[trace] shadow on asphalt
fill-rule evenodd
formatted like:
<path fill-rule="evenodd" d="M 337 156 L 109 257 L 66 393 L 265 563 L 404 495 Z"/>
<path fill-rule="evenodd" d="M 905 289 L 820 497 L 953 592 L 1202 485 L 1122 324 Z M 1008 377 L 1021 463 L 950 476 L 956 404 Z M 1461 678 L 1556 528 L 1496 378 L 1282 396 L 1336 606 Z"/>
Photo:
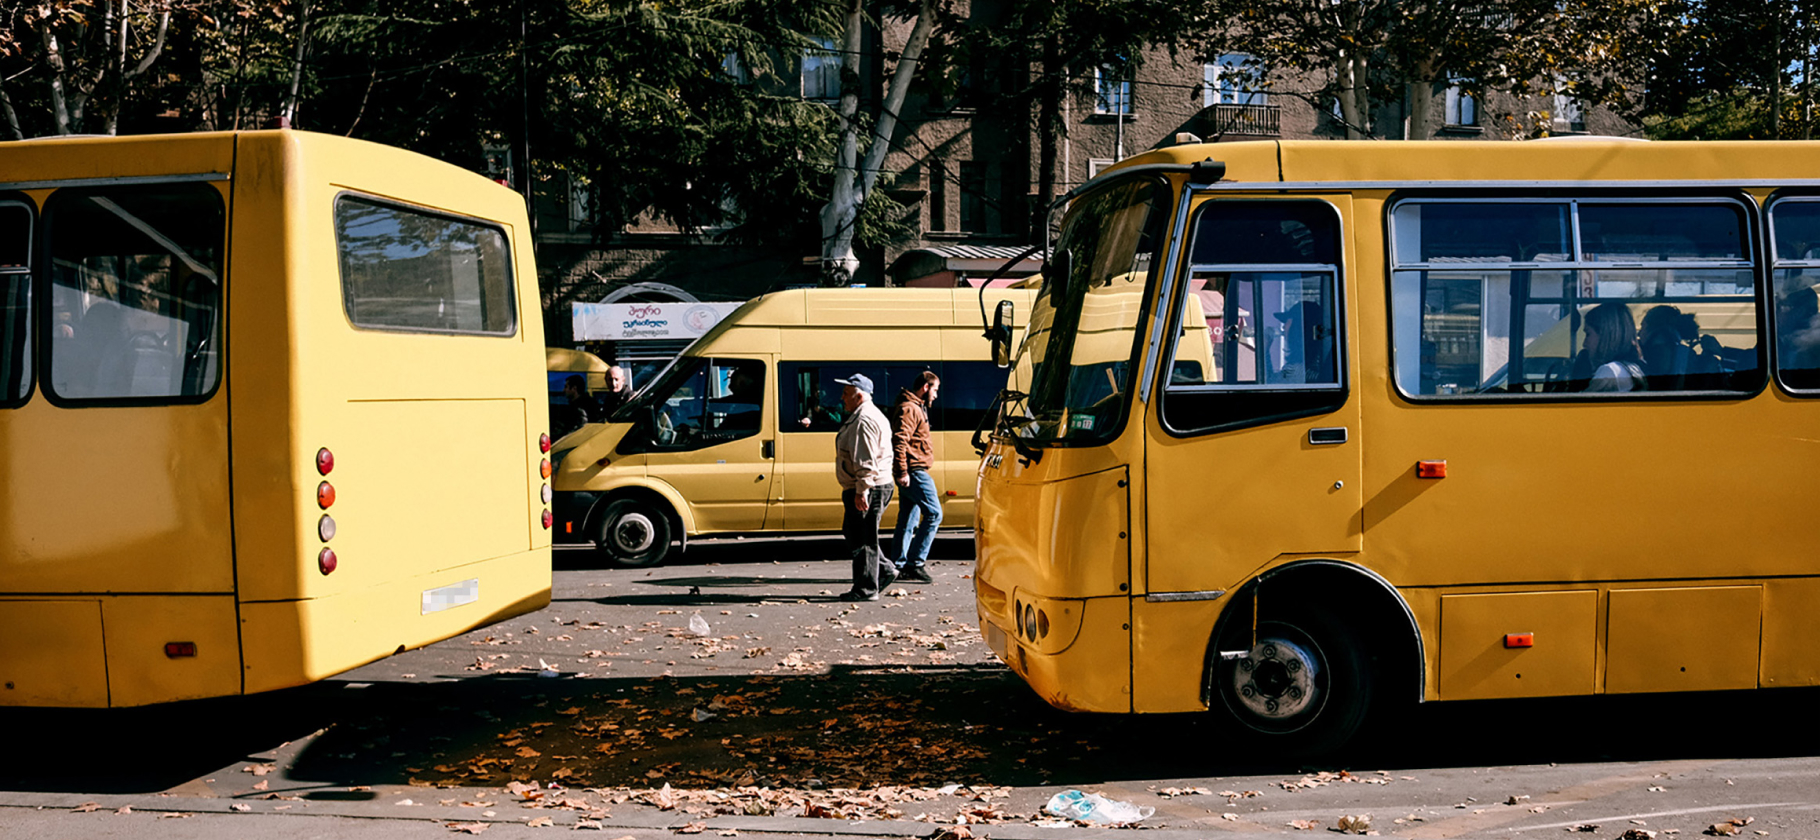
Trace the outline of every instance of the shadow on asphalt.
<path fill-rule="evenodd" d="M 774 562 L 813 562 L 848 559 L 842 540 L 838 534 L 796 537 L 788 539 L 766 538 L 743 539 L 726 537 L 691 541 L 686 550 L 672 553 L 657 570 L 715 565 L 751 565 Z M 612 563 L 602 554 L 587 546 L 559 544 L 553 554 L 554 566 L 558 571 L 612 567 Z M 930 560 L 974 560 L 974 545 L 971 531 L 940 532 L 930 551 Z M 891 529 L 887 527 L 882 534 L 882 544 L 887 552 L 892 551 Z"/>
<path fill-rule="evenodd" d="M 539 678 L 528 673 L 493 674 L 446 682 L 373 684 L 363 688 L 333 681 L 268 695 L 114 711 L 0 710 L 9 760 L 0 764 L 0 790 L 92 792 L 158 792 L 239 764 L 321 729 L 271 790 L 402 784 L 498 786 L 512 780 L 559 781 L 570 787 L 711 787 L 746 784 L 798 787 L 934 786 L 951 783 L 1003 785 L 1087 785 L 1120 780 L 1164 780 L 1226 775 L 1291 775 L 1318 769 L 1386 770 L 1466 766 L 1820 755 L 1820 729 L 1793 725 L 1745 738 L 1712 722 L 1739 720 L 1743 708 L 1754 721 L 1803 721 L 1820 698 L 1820 689 L 1788 689 L 1758 692 L 1434 704 L 1410 710 L 1398 725 L 1339 756 L 1315 762 L 1288 760 L 1246 747 L 1206 715 L 1127 716 L 1072 714 L 1052 709 L 1000 666 L 836 667 L 830 673 L 669 678 Z"/>

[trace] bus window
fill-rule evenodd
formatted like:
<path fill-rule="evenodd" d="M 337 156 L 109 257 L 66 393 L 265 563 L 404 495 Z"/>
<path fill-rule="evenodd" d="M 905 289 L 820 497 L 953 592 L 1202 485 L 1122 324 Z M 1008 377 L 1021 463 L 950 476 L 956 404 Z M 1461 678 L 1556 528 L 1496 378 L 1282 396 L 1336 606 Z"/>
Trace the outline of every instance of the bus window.
<path fill-rule="evenodd" d="M 1332 411 L 1344 403 L 1338 285 L 1339 217 L 1330 204 L 1318 201 L 1294 200 L 1270 201 L 1214 200 L 1202 203 L 1194 218 L 1187 289 L 1177 314 L 1175 342 L 1161 409 L 1167 427 L 1178 432 L 1227 429 Z"/>
<path fill-rule="evenodd" d="M 32 213 L 28 204 L 4 201 L 0 206 L 0 405 L 22 402 L 29 396 L 30 378 L 29 308 L 31 277 L 29 270 L 31 253 Z"/>
<path fill-rule="evenodd" d="M 1622 391 L 1752 391 L 1761 380 L 1748 210 L 1741 202 L 1718 200 L 1421 199 L 1401 202 L 1392 211 L 1394 365 L 1398 387 L 1409 397 L 1588 392 L 1609 390 L 1608 370 L 1624 370 Z M 1605 304 L 1619 304 L 1593 317 L 1606 341 L 1589 340 L 1588 317 Z"/>
<path fill-rule="evenodd" d="M 681 358 L 649 389 L 639 395 L 634 409 L 635 427 L 622 444 L 622 451 L 689 451 L 749 437 L 760 432 L 764 382 L 764 362 L 756 360 Z"/>
<path fill-rule="evenodd" d="M 493 226 L 343 195 L 335 204 L 336 237 L 340 253 L 344 300 L 349 319 L 358 327 L 389 330 L 508 336 L 516 331 L 510 253 L 504 232 Z"/>
<path fill-rule="evenodd" d="M 940 370 L 941 388 L 931 417 L 932 431 L 956 431 L 971 432 L 980 426 L 993 400 L 1006 383 L 1007 372 L 988 361 L 945 362 Z"/>
<path fill-rule="evenodd" d="M 207 185 L 185 184 L 144 188 L 66 189 L 52 194 L 45 207 L 53 332 L 49 353 L 51 395 L 62 400 L 186 400 L 212 393 L 217 380 L 222 258 L 225 235 L 225 210 L 219 193 Z"/>
<path fill-rule="evenodd" d="M 1787 389 L 1805 391 L 1820 390 L 1820 294 L 1815 291 L 1820 282 L 1820 200 L 1810 199 L 1779 200 L 1770 207 L 1770 220 L 1774 235 L 1774 290 L 1776 297 L 1774 330 L 1776 337 L 1778 378 Z"/>

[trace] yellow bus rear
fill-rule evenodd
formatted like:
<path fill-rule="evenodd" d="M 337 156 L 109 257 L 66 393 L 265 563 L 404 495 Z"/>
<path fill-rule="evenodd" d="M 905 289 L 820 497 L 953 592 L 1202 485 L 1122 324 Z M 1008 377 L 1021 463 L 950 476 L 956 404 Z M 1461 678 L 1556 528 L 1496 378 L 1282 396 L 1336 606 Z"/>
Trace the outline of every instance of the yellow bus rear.
<path fill-rule="evenodd" d="M 1077 190 L 1048 271 L 1014 381 L 1031 382 L 1028 399 L 1005 417 L 981 468 L 976 589 L 982 629 L 993 649 L 1053 705 L 1115 713 L 1216 710 L 1243 731 L 1305 750 L 1344 744 L 1383 702 L 1755 688 L 1820 684 L 1820 528 L 1796 491 L 1820 463 L 1804 441 L 1820 389 L 1820 182 L 1802 176 L 1820 163 L 1812 144 L 1584 143 L 1243 143 L 1156 150 Z M 1114 326 L 1095 315 L 1095 297 L 1128 294 L 1130 272 L 1142 273 L 1142 298 Z"/>
<path fill-rule="evenodd" d="M 6 455 L 0 485 L 0 705 L 107 707 L 256 692 L 305 683 L 546 605 L 550 583 L 541 321 L 523 200 L 482 177 L 412 153 L 343 138 L 280 131 L 13 142 L 0 148 L 0 412 Z"/>

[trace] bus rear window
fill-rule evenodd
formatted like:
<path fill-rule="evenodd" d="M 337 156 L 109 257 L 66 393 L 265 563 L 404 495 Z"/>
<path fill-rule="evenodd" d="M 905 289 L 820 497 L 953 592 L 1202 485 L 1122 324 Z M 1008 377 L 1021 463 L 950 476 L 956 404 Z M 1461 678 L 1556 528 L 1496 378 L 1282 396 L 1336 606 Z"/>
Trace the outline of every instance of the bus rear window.
<path fill-rule="evenodd" d="M 475 221 L 430 213 L 344 195 L 336 204 L 335 219 L 345 306 L 350 320 L 358 327 L 413 332 L 508 336 L 515 333 L 516 323 L 509 249 L 503 230 Z"/>
<path fill-rule="evenodd" d="M 29 395 L 30 383 L 29 329 L 28 322 L 30 285 L 29 262 L 32 222 L 32 212 L 24 203 L 0 203 L 0 405 L 23 401 Z"/>

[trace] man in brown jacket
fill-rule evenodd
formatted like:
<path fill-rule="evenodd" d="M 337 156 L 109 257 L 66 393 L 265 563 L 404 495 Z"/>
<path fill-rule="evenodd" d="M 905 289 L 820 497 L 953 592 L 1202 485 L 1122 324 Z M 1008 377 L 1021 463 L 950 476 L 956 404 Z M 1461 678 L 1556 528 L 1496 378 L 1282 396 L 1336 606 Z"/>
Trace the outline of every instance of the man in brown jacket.
<path fill-rule="evenodd" d="M 937 528 L 942 520 L 942 509 L 936 486 L 929 473 L 934 464 L 928 409 L 937 396 L 941 380 L 934 372 L 923 371 L 910 387 L 901 389 L 898 401 L 890 413 L 894 454 L 893 473 L 896 484 L 902 489 L 894 541 L 895 561 L 899 579 L 914 582 L 931 582 L 925 566 Z"/>

